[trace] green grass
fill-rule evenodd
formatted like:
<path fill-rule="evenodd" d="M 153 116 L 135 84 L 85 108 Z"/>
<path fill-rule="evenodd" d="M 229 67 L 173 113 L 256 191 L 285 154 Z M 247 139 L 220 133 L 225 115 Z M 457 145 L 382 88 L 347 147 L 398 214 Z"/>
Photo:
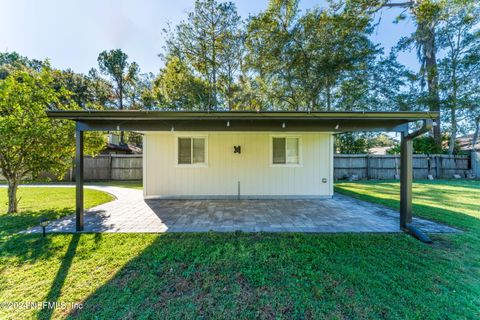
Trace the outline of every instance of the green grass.
<path fill-rule="evenodd" d="M 426 245 L 405 234 L 291 234 L 201 233 L 152 235 L 148 234 L 106 234 L 52 235 L 42 238 L 37 235 L 13 235 L 0 246 L 0 301 L 40 301 L 83 302 L 83 310 L 12 310 L 0 309 L 0 319 L 49 318 L 109 319 L 113 318 L 134 319 L 160 318 L 165 319 L 230 318 L 292 319 L 476 319 L 480 317 L 480 243 L 479 239 L 480 181 L 415 182 L 414 210 L 417 215 L 434 218 L 464 230 L 458 234 L 432 235 L 435 245 Z M 398 206 L 398 185 L 393 182 L 380 183 L 342 183 L 337 186 L 338 191 L 394 207 Z"/>
<path fill-rule="evenodd" d="M 414 215 L 420 217 L 441 222 L 449 225 L 458 227 L 469 230 L 475 230 L 477 236 L 480 231 L 478 228 L 480 216 L 480 180 L 423 180 L 413 182 L 414 208 Z M 364 200 L 379 203 L 399 210 L 399 183 L 395 181 L 387 181 L 383 182 L 373 181 L 363 181 L 365 182 L 349 183 L 345 182 L 336 184 L 335 191 Z"/>
<path fill-rule="evenodd" d="M 15 214 L 6 214 L 8 202 L 7 193 L 7 188 L 0 188 L 0 236 L 17 232 L 38 224 L 40 218 L 55 219 L 71 214 L 75 211 L 75 189 L 70 187 L 63 188 L 33 187 L 26 187 L 22 186 L 18 188 L 19 208 L 19 213 Z M 113 200 L 113 196 L 104 192 L 85 188 L 85 207 L 88 208 Z"/>
<path fill-rule="evenodd" d="M 143 189 L 143 185 L 142 181 L 107 181 L 105 182 L 88 182 L 85 184 L 95 185 L 99 185 L 120 187 L 134 189 L 141 190 Z"/>
<path fill-rule="evenodd" d="M 142 190 L 143 189 L 143 185 L 142 181 L 137 181 L 125 180 L 123 181 L 89 181 L 85 182 L 85 185 L 90 185 L 111 186 L 129 188 L 133 189 Z M 57 185 L 74 185 L 74 182 L 68 181 L 55 181 L 51 182 L 39 181 L 30 181 L 22 181 L 22 185 L 35 184 L 43 184 L 48 185 L 52 184 Z M 6 180 L 0 180 L 0 185 L 6 185 Z"/>

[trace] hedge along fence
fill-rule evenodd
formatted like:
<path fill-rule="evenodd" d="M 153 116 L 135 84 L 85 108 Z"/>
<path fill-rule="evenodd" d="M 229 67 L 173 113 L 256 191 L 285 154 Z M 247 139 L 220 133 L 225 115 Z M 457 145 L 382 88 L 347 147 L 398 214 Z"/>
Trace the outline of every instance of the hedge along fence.
<path fill-rule="evenodd" d="M 334 175 L 335 179 L 344 179 L 355 175 L 360 179 L 377 179 L 381 180 L 390 179 L 396 179 L 400 173 L 400 155 L 369 155 L 365 154 L 355 155 L 336 154 L 334 157 Z M 142 155 L 120 155 L 112 154 L 110 155 L 101 155 L 94 158 L 88 157 L 84 157 L 84 179 L 88 181 L 127 180 L 142 180 L 142 170 L 143 166 Z M 429 174 L 436 178 L 452 178 L 454 174 L 458 174 L 461 178 L 466 178 L 476 167 L 477 177 L 480 178 L 480 161 L 472 166 L 471 159 L 469 156 L 447 155 L 413 155 L 413 170 L 415 179 L 426 179 Z M 74 170 L 72 168 L 61 180 L 70 181 L 74 181 Z M 52 175 L 45 173 L 40 175 L 39 179 L 46 178 L 56 180 Z"/>
<path fill-rule="evenodd" d="M 361 179 L 377 179 L 381 180 L 398 178 L 400 174 L 400 155 L 370 155 L 366 154 L 354 155 L 336 154 L 334 157 L 334 175 L 335 179 L 343 179 L 351 177 L 354 175 Z M 467 178 L 472 171 L 471 161 L 469 156 L 452 155 L 431 155 L 415 154 L 413 157 L 413 175 L 415 179 L 426 179 L 430 174 L 435 178 L 453 178 L 454 175 L 458 175 L 463 178 Z"/>

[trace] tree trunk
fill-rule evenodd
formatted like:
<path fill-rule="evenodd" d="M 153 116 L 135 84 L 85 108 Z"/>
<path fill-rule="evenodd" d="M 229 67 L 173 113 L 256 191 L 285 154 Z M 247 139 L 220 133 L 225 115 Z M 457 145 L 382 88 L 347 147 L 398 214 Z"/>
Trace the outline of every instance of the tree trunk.
<path fill-rule="evenodd" d="M 475 131 L 472 140 L 472 150 L 475 150 L 475 146 L 478 140 L 480 132 L 480 116 L 479 116 L 475 118 Z"/>
<path fill-rule="evenodd" d="M 429 111 L 436 112 L 440 111 L 439 83 L 438 76 L 438 69 L 436 57 L 435 26 L 419 26 L 420 29 L 424 27 L 428 28 L 428 36 L 425 40 L 424 46 L 425 64 L 427 75 L 427 80 L 429 96 Z M 441 127 L 441 120 L 439 116 L 436 120 L 436 126 L 433 127 L 433 134 L 436 145 L 440 150 L 442 146 Z"/>
<path fill-rule="evenodd" d="M 17 213 L 18 211 L 18 202 L 17 195 L 18 185 L 18 181 L 15 179 L 11 179 L 13 180 L 8 180 L 8 209 L 7 213 L 11 214 L 12 213 Z"/>
<path fill-rule="evenodd" d="M 327 83 L 326 90 L 327 106 L 327 111 L 331 111 L 331 88 L 329 83 Z"/>
<path fill-rule="evenodd" d="M 476 166 L 478 166 L 477 154 L 478 155 L 477 151 L 475 148 L 480 132 L 480 116 L 479 116 L 475 118 L 475 130 L 474 134 L 472 138 L 472 147 L 471 158 L 472 168 L 474 169 L 474 173 L 476 177 L 476 178 L 480 178 L 480 169 Z"/>
<path fill-rule="evenodd" d="M 455 103 L 454 103 L 451 108 L 451 122 L 452 128 L 451 135 L 449 143 L 449 148 L 448 152 L 450 155 L 453 154 L 454 150 L 457 132 L 457 125 L 456 112 L 456 108 Z"/>
<path fill-rule="evenodd" d="M 123 90 L 124 90 L 123 86 L 123 82 L 121 81 L 119 85 L 119 109 L 122 110 L 123 110 Z M 123 145 L 124 143 L 124 131 L 120 131 L 120 144 Z"/>

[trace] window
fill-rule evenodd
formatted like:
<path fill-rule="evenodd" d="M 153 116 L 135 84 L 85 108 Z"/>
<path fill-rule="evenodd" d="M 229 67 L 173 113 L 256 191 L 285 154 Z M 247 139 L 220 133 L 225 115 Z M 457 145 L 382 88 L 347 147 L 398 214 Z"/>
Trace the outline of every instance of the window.
<path fill-rule="evenodd" d="M 300 164 L 300 145 L 298 137 L 272 137 L 272 164 L 277 165 L 296 165 Z"/>
<path fill-rule="evenodd" d="M 206 138 L 195 137 L 178 137 L 178 159 L 177 163 L 180 165 L 203 164 L 206 164 Z"/>

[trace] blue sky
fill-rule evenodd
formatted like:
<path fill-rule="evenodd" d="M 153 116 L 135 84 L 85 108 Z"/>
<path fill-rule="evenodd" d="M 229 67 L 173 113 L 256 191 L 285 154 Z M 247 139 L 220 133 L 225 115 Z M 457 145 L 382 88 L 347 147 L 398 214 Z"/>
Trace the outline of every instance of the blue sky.
<path fill-rule="evenodd" d="M 16 51 L 31 58 L 42 59 L 49 58 L 53 66 L 64 69 L 70 68 L 77 72 L 86 72 L 92 67 L 97 67 L 97 55 L 103 50 L 120 48 L 126 52 L 132 60 L 138 62 L 143 72 L 157 73 L 163 62 L 156 56 L 163 51 L 164 38 L 162 30 L 169 23 L 174 25 L 186 18 L 186 13 L 193 8 L 194 0 L 31 0 L 0 0 L 0 51 Z M 388 51 L 403 36 L 410 34 L 415 29 L 411 21 L 402 22 L 398 24 L 391 23 L 399 12 L 397 8 L 383 11 L 380 24 L 373 37 L 374 41 L 381 44 Z M 236 0 L 236 4 L 240 15 L 245 18 L 250 14 L 256 14 L 267 7 L 268 0 Z M 400 55 L 400 61 L 413 69 L 417 67 L 415 52 Z M 325 0 L 301 0 L 300 7 L 301 11 L 318 6 L 324 6 Z"/>

